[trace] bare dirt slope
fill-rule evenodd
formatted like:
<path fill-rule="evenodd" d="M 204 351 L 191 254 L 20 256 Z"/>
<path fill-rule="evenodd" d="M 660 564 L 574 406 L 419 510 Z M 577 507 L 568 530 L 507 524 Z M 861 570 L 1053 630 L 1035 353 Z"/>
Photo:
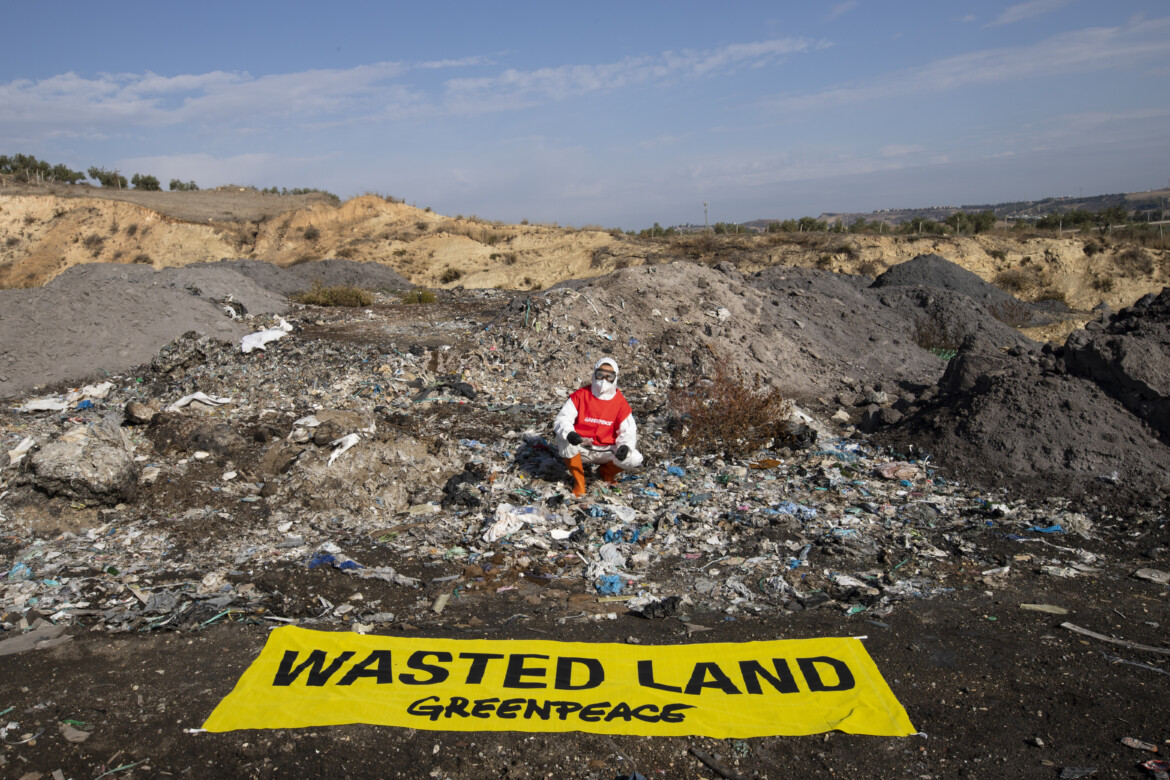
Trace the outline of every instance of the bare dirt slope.
<path fill-rule="evenodd" d="M 712 265 L 728 261 L 747 273 L 779 265 L 875 275 L 921 254 L 937 254 L 989 281 L 996 281 L 1024 299 L 1063 298 L 1072 309 L 1086 311 L 1103 301 L 1116 310 L 1170 282 L 1170 270 L 1165 250 L 1114 243 L 1092 235 L 1058 238 L 999 234 L 952 237 L 799 234 L 723 236 L 696 235 L 654 240 L 637 239 L 612 231 L 490 222 L 471 216 L 445 216 L 379 196 L 361 196 L 337 205 L 321 195 L 277 196 L 242 187 L 187 193 L 113 191 L 81 186 L 54 185 L 50 187 L 10 187 L 0 191 L 0 288 L 39 286 L 71 266 L 93 262 L 137 263 L 162 268 L 230 258 L 260 260 L 283 267 L 332 257 L 387 265 L 415 284 L 434 287 L 542 289 L 567 279 L 599 276 L 627 266 L 685 259 Z M 1037 335 L 1062 338 L 1085 319 Z"/>

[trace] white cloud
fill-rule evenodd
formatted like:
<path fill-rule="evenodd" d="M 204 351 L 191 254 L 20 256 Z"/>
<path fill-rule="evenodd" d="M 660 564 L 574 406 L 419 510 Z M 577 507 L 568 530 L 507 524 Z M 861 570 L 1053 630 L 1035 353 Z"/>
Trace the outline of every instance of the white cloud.
<path fill-rule="evenodd" d="M 1170 18 L 1130 23 L 1124 27 L 1094 28 L 1060 34 L 1028 46 L 977 51 L 943 59 L 905 70 L 882 74 L 871 79 L 806 95 L 788 96 L 764 100 L 764 105 L 783 112 L 805 112 L 868 101 L 945 92 L 969 86 L 1134 66 L 1153 57 L 1170 55 Z"/>
<path fill-rule="evenodd" d="M 831 44 L 800 38 L 784 38 L 631 58 L 609 63 L 568 65 L 529 70 L 507 69 L 485 78 L 450 78 L 437 93 L 408 82 L 409 73 L 490 65 L 490 57 L 479 56 L 414 63 L 382 62 L 342 69 L 324 69 L 254 76 L 248 73 L 217 71 L 169 76 L 153 73 L 80 75 L 70 72 L 37 81 L 17 80 L 0 85 L 0 125 L 8 135 L 33 129 L 43 132 L 124 132 L 133 127 L 159 127 L 184 124 L 236 131 L 263 128 L 274 119 L 293 119 L 299 126 L 362 123 L 397 117 L 501 111 L 678 77 L 701 77 L 730 72 L 739 67 L 771 65 L 790 54 L 822 48 Z"/>
<path fill-rule="evenodd" d="M 709 75 L 739 67 L 774 62 L 790 54 L 822 48 L 832 44 L 801 38 L 784 38 L 765 41 L 737 44 L 705 50 L 668 51 L 656 56 L 629 57 L 616 62 L 591 65 L 568 65 L 524 71 L 511 68 L 491 77 L 453 79 L 446 82 L 445 106 L 458 114 L 519 108 L 547 101 L 557 101 L 581 95 L 658 82 L 674 77 L 695 77 Z"/>
<path fill-rule="evenodd" d="M 840 2 L 833 6 L 827 18 L 827 21 L 832 21 L 849 12 L 857 6 L 856 0 L 848 0 L 845 2 Z"/>
<path fill-rule="evenodd" d="M 995 21 L 991 22 L 988 26 L 995 26 L 1014 23 L 1030 18 L 1052 12 L 1068 4 L 1069 0 L 1028 0 L 1028 1 L 1011 6 L 1003 11 Z"/>
<path fill-rule="evenodd" d="M 881 157 L 885 158 L 902 157 L 918 153 L 924 151 L 925 147 L 921 145 L 907 145 L 891 144 L 879 148 L 878 152 Z"/>
<path fill-rule="evenodd" d="M 976 21 L 976 16 L 972 14 L 967 14 L 961 18 L 961 21 L 965 23 L 971 23 Z"/>

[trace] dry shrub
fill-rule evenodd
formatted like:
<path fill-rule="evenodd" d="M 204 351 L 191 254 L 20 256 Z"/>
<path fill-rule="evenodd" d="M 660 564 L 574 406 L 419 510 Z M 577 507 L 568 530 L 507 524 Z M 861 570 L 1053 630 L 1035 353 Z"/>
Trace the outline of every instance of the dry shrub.
<path fill-rule="evenodd" d="M 1118 255 L 1115 261 L 1118 267 L 1125 271 L 1142 275 L 1151 275 L 1155 269 L 1154 262 L 1145 250 L 1135 246 L 1131 246 Z"/>
<path fill-rule="evenodd" d="M 463 271 L 448 266 L 440 277 L 440 282 L 445 284 L 454 282 L 463 277 Z"/>
<path fill-rule="evenodd" d="M 740 369 L 729 370 L 725 361 L 716 356 L 713 377 L 702 380 L 693 387 L 675 389 L 671 394 L 671 404 L 680 416 L 680 422 L 672 434 L 681 445 L 701 452 L 737 455 L 753 451 L 765 445 L 775 434 L 777 424 L 788 418 L 792 405 L 776 388 L 766 386 L 758 374 L 749 381 Z"/>
<path fill-rule="evenodd" d="M 995 259 L 1002 261 L 1006 261 L 1007 257 L 1006 251 L 1001 249 L 992 249 L 987 252 L 989 256 Z"/>
<path fill-rule="evenodd" d="M 841 255 L 850 260 L 855 259 L 859 256 L 857 250 L 853 245 L 846 243 L 841 243 L 830 247 L 829 252 L 835 255 Z"/>
<path fill-rule="evenodd" d="M 880 274 L 880 268 L 873 260 L 866 260 L 859 264 L 857 268 L 857 273 L 863 275 L 874 277 Z"/>
<path fill-rule="evenodd" d="M 1066 292 L 1054 287 L 1048 287 L 1040 292 L 1034 300 L 1038 302 L 1051 301 L 1067 304 L 1067 296 Z"/>
<path fill-rule="evenodd" d="M 350 285 L 338 285 L 326 287 L 319 281 L 314 281 L 310 290 L 295 294 L 289 297 L 292 301 L 308 305 L 352 307 L 367 306 L 373 303 L 375 298 L 374 294 L 368 290 Z"/>
<path fill-rule="evenodd" d="M 1091 257 L 1105 250 L 1105 247 L 1103 243 L 1098 241 L 1089 241 L 1084 243 L 1083 247 L 1083 251 L 1086 256 Z"/>
<path fill-rule="evenodd" d="M 135 224 L 128 225 L 125 232 L 128 236 L 132 236 L 136 235 L 139 226 L 135 222 Z"/>
<path fill-rule="evenodd" d="M 6 245 L 9 247 L 13 247 L 19 244 L 21 240 L 19 237 L 11 236 L 6 239 Z"/>
<path fill-rule="evenodd" d="M 132 262 L 136 264 L 145 264 L 149 265 L 153 262 L 151 257 L 145 253 L 139 253 L 133 258 Z"/>
<path fill-rule="evenodd" d="M 1009 298 L 997 304 L 988 305 L 988 312 L 996 319 L 1010 327 L 1017 328 L 1023 327 L 1032 320 L 1032 311 L 1026 304 L 1014 298 Z"/>
<path fill-rule="evenodd" d="M 90 250 L 93 257 L 97 257 L 100 253 L 105 243 L 105 237 L 95 234 L 90 234 L 84 238 L 82 242 L 85 247 Z"/>
<path fill-rule="evenodd" d="M 1003 290 L 1014 293 L 1023 292 L 1028 288 L 1031 282 L 1029 275 L 1020 269 L 1008 269 L 997 274 L 993 281 L 996 286 Z"/>
<path fill-rule="evenodd" d="M 338 258 L 347 259 L 352 258 L 356 253 L 355 247 L 346 245 L 335 250 L 334 256 Z"/>
<path fill-rule="evenodd" d="M 1115 286 L 1115 281 L 1113 277 L 1108 275 L 1105 275 L 1094 278 L 1092 281 L 1091 286 L 1096 290 L 1107 293 L 1113 291 Z"/>
<path fill-rule="evenodd" d="M 435 294 L 429 290 L 423 289 L 415 289 L 404 293 L 401 297 L 402 304 L 428 304 L 433 303 L 437 300 Z"/>

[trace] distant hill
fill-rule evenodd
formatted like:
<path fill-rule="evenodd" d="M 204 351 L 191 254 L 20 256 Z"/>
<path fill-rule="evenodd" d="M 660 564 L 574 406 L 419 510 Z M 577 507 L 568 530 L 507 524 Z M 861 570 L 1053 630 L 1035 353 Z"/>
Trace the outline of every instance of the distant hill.
<path fill-rule="evenodd" d="M 989 204 L 968 204 L 957 206 L 937 206 L 897 209 L 887 209 L 863 213 L 841 212 L 826 212 L 819 215 L 818 220 L 832 223 L 839 219 L 847 226 L 860 218 L 870 221 L 881 221 L 893 227 L 919 217 L 941 222 L 956 211 L 977 212 L 991 210 L 1001 219 L 1036 220 L 1046 215 L 1081 210 L 1095 212 L 1115 206 L 1120 206 L 1129 212 L 1149 212 L 1154 220 L 1160 219 L 1163 199 L 1170 201 L 1170 188 L 1153 191 L 1096 195 L 1080 197 L 1062 196 L 1033 201 L 1020 201 Z M 742 224 L 749 228 L 766 229 L 768 224 L 781 220 L 775 219 L 756 219 Z"/>

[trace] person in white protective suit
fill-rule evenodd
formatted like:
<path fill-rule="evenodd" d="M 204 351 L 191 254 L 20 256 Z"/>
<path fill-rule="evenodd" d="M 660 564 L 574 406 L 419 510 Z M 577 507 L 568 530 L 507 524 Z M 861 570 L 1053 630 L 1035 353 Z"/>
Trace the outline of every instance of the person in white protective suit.
<path fill-rule="evenodd" d="M 596 363 L 591 384 L 574 391 L 558 413 L 553 425 L 558 453 L 565 461 L 571 475 L 573 495 L 580 496 L 585 494 L 584 464 L 596 464 L 600 475 L 608 483 L 615 483 L 619 472 L 640 467 L 644 458 L 636 448 L 637 428 L 630 406 L 617 387 L 618 369 L 616 359 L 604 357 Z"/>

